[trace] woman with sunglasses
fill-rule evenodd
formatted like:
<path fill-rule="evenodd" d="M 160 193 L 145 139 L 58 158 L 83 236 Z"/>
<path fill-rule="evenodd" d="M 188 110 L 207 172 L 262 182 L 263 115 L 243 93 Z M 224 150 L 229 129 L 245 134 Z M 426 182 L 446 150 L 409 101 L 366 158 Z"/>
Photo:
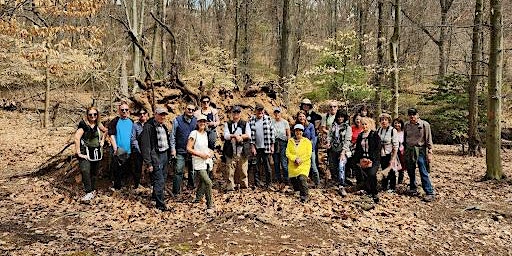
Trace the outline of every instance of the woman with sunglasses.
<path fill-rule="evenodd" d="M 211 100 L 209 96 L 204 96 L 202 97 L 201 98 L 201 105 L 199 109 L 195 112 L 195 116 L 204 115 L 207 117 L 207 127 L 206 131 L 208 136 L 208 147 L 213 150 L 214 150 L 215 145 L 217 138 L 216 128 L 220 123 L 220 121 L 218 115 L 218 111 L 209 104 L 211 104 Z"/>
<path fill-rule="evenodd" d="M 101 124 L 97 107 L 89 107 L 86 112 L 86 117 L 79 122 L 77 130 L 74 137 L 75 151 L 79 161 L 79 166 L 82 176 L 82 181 L 86 195 L 80 199 L 84 202 L 88 202 L 95 197 L 96 182 L 96 178 L 99 165 L 103 153 L 102 149 L 107 132 L 107 129 Z"/>

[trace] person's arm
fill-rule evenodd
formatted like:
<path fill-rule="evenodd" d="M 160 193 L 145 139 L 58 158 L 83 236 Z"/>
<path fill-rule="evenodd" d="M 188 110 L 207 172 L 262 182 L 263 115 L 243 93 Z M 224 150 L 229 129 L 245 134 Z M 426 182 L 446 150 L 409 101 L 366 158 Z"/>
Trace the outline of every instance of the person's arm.
<path fill-rule="evenodd" d="M 134 151 L 139 153 L 141 152 L 140 150 L 139 143 L 137 139 L 137 132 L 141 127 L 134 123 L 132 127 L 131 140 L 131 146 L 134 150 Z"/>
<path fill-rule="evenodd" d="M 271 118 L 267 118 L 270 131 L 270 140 L 271 144 L 270 147 L 271 153 L 274 153 L 275 136 L 275 132 L 274 125 Z"/>
<path fill-rule="evenodd" d="M 141 143 L 140 148 L 144 163 L 148 166 L 152 166 L 151 149 L 151 132 L 152 134 L 151 128 L 152 128 L 150 124 L 146 124 L 145 126 L 144 124 L 143 130 L 140 137 L 141 137 Z"/>
<path fill-rule="evenodd" d="M 230 141 L 232 137 L 230 132 L 229 130 L 229 126 L 227 122 L 224 125 L 224 129 L 223 134 L 224 140 L 229 141 Z"/>
<path fill-rule="evenodd" d="M 397 155 L 399 147 L 398 132 L 395 128 L 392 128 L 392 132 L 393 136 L 391 137 L 392 149 L 391 157 L 391 161 L 395 161 L 397 159 Z"/>
<path fill-rule="evenodd" d="M 342 150 L 340 157 L 345 157 L 348 151 L 349 153 L 350 151 L 351 144 L 352 130 L 350 126 L 347 126 L 345 133 L 346 133 L 344 137 L 343 145 Z"/>
<path fill-rule="evenodd" d="M 295 147 L 293 139 L 289 139 L 287 145 L 285 153 L 287 158 L 291 161 L 295 162 L 296 158 L 297 157 L 295 153 L 296 153 L 294 149 L 295 149 Z"/>
<path fill-rule="evenodd" d="M 427 148 L 429 153 L 432 153 L 433 145 L 432 137 L 431 132 L 431 127 L 429 123 L 423 120 L 424 126 L 425 132 L 424 130 L 425 136 L 425 144 Z"/>
<path fill-rule="evenodd" d="M 176 134 L 178 123 L 177 124 L 178 117 L 177 117 L 173 120 L 172 125 L 172 133 L 171 131 L 169 138 L 170 142 L 171 156 L 176 156 Z"/>
<path fill-rule="evenodd" d="M 194 147 L 197 135 L 197 131 L 192 131 L 190 134 L 188 139 L 186 148 L 188 153 L 194 156 L 200 157 L 200 158 L 204 159 L 208 159 L 210 154 L 204 153 L 194 149 Z"/>
<path fill-rule="evenodd" d="M 307 162 L 311 161 L 312 154 L 313 149 L 312 142 L 306 139 L 305 140 L 301 140 L 297 154 L 298 156 L 298 158 L 300 158 L 302 162 Z"/>
<path fill-rule="evenodd" d="M 82 158 L 86 159 L 88 157 L 85 155 L 81 154 L 80 147 L 80 142 L 81 138 L 84 133 L 84 131 L 82 128 L 78 128 L 76 132 L 75 133 L 74 137 L 75 151 L 76 155 L 80 158 Z"/>
<path fill-rule="evenodd" d="M 285 132 L 287 139 L 290 139 L 291 137 L 291 133 L 290 126 L 288 122 L 289 121 L 284 120 L 285 122 Z"/>
<path fill-rule="evenodd" d="M 327 129 L 327 119 L 328 115 L 324 115 L 326 116 L 322 116 L 321 122 L 320 125 L 320 131 L 325 134 L 328 134 L 329 133 L 329 129 Z"/>
<path fill-rule="evenodd" d="M 220 125 L 220 121 L 218 115 L 218 110 L 214 108 L 210 107 L 212 112 L 213 118 L 213 120 L 214 121 L 210 122 L 210 126 L 215 128 L 216 127 Z"/>
<path fill-rule="evenodd" d="M 242 136 L 243 140 L 247 140 L 252 138 L 251 137 L 252 134 L 250 126 L 248 122 L 246 122 L 245 131 Z"/>

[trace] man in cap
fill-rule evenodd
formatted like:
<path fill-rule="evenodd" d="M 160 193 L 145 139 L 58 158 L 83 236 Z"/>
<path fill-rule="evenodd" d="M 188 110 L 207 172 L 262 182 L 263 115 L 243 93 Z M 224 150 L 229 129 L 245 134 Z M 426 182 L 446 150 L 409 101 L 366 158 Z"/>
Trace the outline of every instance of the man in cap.
<path fill-rule="evenodd" d="M 248 188 L 248 155 L 250 154 L 249 143 L 251 135 L 251 131 L 248 122 L 241 119 L 241 113 L 242 109 L 238 106 L 233 106 L 231 112 L 231 120 L 230 120 L 224 124 L 224 128 L 223 137 L 224 139 L 223 154 L 226 159 L 226 162 L 228 174 L 228 180 L 227 191 L 233 191 L 235 186 L 234 176 L 236 171 L 240 171 L 241 188 Z"/>
<path fill-rule="evenodd" d="M 274 127 L 275 135 L 274 151 L 273 156 L 275 176 L 278 182 L 288 182 L 288 164 L 286 154 L 286 149 L 288 141 L 290 137 L 290 127 L 288 121 L 282 118 L 281 113 L 281 107 L 274 107 L 274 118 L 272 121 Z"/>
<path fill-rule="evenodd" d="M 187 104 L 184 114 L 176 117 L 173 121 L 173 129 L 171 135 L 171 156 L 176 158 L 176 162 L 175 171 L 173 179 L 173 194 L 177 195 L 181 193 L 181 188 L 185 166 L 187 166 L 188 172 L 188 185 L 190 189 L 195 188 L 194 184 L 195 174 L 192 165 L 191 158 L 186 149 L 189 135 L 197 127 L 197 120 L 194 114 L 196 107 L 192 104 Z"/>
<path fill-rule="evenodd" d="M 306 119 L 307 117 L 308 122 L 313 123 L 315 127 L 315 131 L 316 130 L 318 129 L 322 119 L 321 115 L 317 114 L 314 110 L 313 112 L 313 106 L 312 101 L 306 98 L 302 100 L 300 106 L 300 110 L 304 110 L 307 114 Z"/>
<path fill-rule="evenodd" d="M 265 170 L 265 187 L 269 188 L 271 184 L 271 170 L 268 156 L 274 152 L 274 142 L 275 138 L 273 125 L 270 117 L 264 113 L 264 108 L 262 104 L 258 103 L 255 106 L 255 115 L 251 116 L 249 123 L 251 131 L 251 150 L 253 155 L 256 156 L 256 168 L 254 178 L 256 186 L 260 186 L 260 179 L 259 175 L 260 171 L 260 165 L 262 165 Z"/>
<path fill-rule="evenodd" d="M 419 171 L 423 190 L 425 191 L 426 195 L 423 200 L 427 202 L 433 201 L 435 198 L 435 194 L 433 186 L 432 186 L 429 174 L 429 166 L 432 160 L 432 149 L 433 145 L 430 124 L 425 121 L 420 119 L 417 110 L 411 107 L 408 111 L 409 121 L 404 124 L 404 135 L 405 155 L 408 174 L 410 181 L 410 193 L 416 195 L 417 191 L 415 172 L 416 166 L 417 164 Z"/>
<path fill-rule="evenodd" d="M 166 168 L 168 161 L 168 157 L 170 146 L 170 140 L 167 127 L 163 124 L 168 114 L 167 108 L 156 108 L 154 118 L 151 118 L 144 126 L 141 135 L 141 143 L 140 143 L 143 160 L 147 170 L 152 175 L 153 191 L 153 196 L 156 201 L 156 208 L 164 212 L 168 210 L 165 203 L 165 184 L 167 176 Z"/>

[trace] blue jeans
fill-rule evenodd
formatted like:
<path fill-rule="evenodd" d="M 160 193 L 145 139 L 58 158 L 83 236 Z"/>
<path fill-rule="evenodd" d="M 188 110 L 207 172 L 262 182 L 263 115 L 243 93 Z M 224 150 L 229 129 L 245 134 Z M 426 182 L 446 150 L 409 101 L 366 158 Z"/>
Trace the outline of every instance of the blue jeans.
<path fill-rule="evenodd" d="M 185 165 L 187 167 L 188 171 L 188 185 L 190 188 L 194 188 L 194 184 L 195 172 L 192 167 L 191 164 L 191 159 L 187 159 L 187 155 L 180 154 L 176 154 L 176 162 L 175 171 L 173 179 L 173 195 L 177 195 L 181 193 L 181 188 L 184 172 Z"/>
<path fill-rule="evenodd" d="M 423 148 L 419 150 L 418 158 L 416 162 L 410 159 L 411 158 L 406 159 L 407 163 L 407 170 L 410 181 L 409 185 L 411 190 L 417 190 L 415 171 L 417 163 L 421 180 L 422 187 L 427 195 L 433 195 L 434 191 L 433 187 L 431 183 L 429 173 L 427 167 L 426 149 Z"/>
<path fill-rule="evenodd" d="M 260 171 L 260 167 L 262 164 L 264 169 L 265 175 L 265 186 L 270 186 L 271 182 L 271 169 L 268 157 L 269 157 L 269 153 L 265 153 L 265 149 L 263 148 L 259 148 L 257 149 L 256 160 L 256 169 L 254 175 L 254 180 L 257 187 L 261 181 L 260 179 L 260 175 L 261 169 Z"/>
<path fill-rule="evenodd" d="M 274 145 L 274 151 L 273 155 L 274 167 L 275 176 L 278 181 L 282 181 L 283 178 L 285 182 L 286 181 L 288 180 L 288 160 L 286 156 L 286 153 L 287 141 L 285 141 L 280 139 L 276 139 L 276 141 Z M 282 174 L 281 171 L 281 166 L 282 168 Z"/>
<path fill-rule="evenodd" d="M 319 172 L 316 163 L 316 156 L 315 151 L 313 151 L 311 157 L 311 167 L 310 172 L 312 177 L 311 177 L 315 185 L 319 185 L 320 181 Z"/>
<path fill-rule="evenodd" d="M 346 156 L 343 160 L 338 159 L 338 169 L 339 185 L 342 186 L 346 186 L 345 181 L 345 169 L 347 161 L 347 160 Z"/>
<path fill-rule="evenodd" d="M 164 196 L 165 186 L 167 175 L 166 167 L 168 160 L 167 152 L 157 153 L 158 157 L 158 162 L 153 164 L 153 170 L 152 174 L 153 184 L 153 193 L 155 197 L 156 201 L 156 207 L 159 208 L 165 207 L 165 200 Z"/>

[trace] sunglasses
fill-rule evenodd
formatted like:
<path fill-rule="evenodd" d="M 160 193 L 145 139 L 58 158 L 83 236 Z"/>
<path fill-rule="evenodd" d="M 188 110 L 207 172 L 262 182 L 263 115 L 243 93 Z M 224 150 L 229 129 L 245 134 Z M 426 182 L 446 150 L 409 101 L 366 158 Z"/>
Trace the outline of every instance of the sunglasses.
<path fill-rule="evenodd" d="M 129 109 L 121 109 L 122 112 L 129 112 Z"/>
<path fill-rule="evenodd" d="M 142 115 L 149 114 L 147 112 L 143 112 L 139 113 Z"/>
<path fill-rule="evenodd" d="M 207 100 L 206 101 L 202 101 L 203 103 L 207 103 L 211 102 Z"/>
<path fill-rule="evenodd" d="M 195 111 L 195 108 L 187 108 L 187 110 L 191 111 Z"/>
<path fill-rule="evenodd" d="M 97 116 L 99 114 L 95 113 L 88 113 L 88 116 L 93 117 Z"/>
<path fill-rule="evenodd" d="M 337 108 L 339 106 L 330 106 L 330 108 Z"/>

